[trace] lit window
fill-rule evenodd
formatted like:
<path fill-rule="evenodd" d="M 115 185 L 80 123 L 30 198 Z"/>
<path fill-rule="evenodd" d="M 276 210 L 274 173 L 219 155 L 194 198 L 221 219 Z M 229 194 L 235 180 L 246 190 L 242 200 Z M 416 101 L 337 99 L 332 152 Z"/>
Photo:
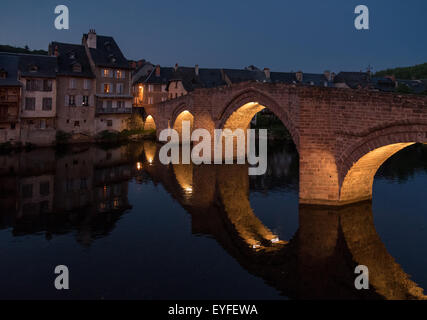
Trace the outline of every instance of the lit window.
<path fill-rule="evenodd" d="M 120 79 L 124 78 L 124 74 L 121 70 L 117 70 L 116 72 L 116 76 L 119 80 Z"/>
<path fill-rule="evenodd" d="M 104 93 L 111 93 L 111 88 L 110 84 L 104 84 Z"/>
<path fill-rule="evenodd" d="M 110 73 L 108 69 L 103 69 L 103 77 L 105 77 L 106 78 L 110 76 Z"/>

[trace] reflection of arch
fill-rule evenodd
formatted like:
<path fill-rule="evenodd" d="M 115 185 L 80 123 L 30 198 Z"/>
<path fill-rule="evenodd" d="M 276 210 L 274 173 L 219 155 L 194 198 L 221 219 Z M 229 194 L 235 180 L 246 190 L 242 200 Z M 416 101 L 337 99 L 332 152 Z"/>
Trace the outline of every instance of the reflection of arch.
<path fill-rule="evenodd" d="M 372 188 L 375 174 L 384 162 L 399 151 L 417 142 L 424 142 L 426 139 L 420 132 L 419 128 L 416 129 L 411 126 L 395 126 L 386 129 L 374 131 L 365 137 L 362 141 L 355 145 L 350 146 L 343 154 L 341 159 L 339 176 L 340 186 L 340 200 L 343 202 L 353 202 L 372 198 Z"/>
<path fill-rule="evenodd" d="M 148 115 L 145 121 L 144 126 L 144 130 L 156 130 L 156 125 L 154 119 L 152 115 Z"/>
<path fill-rule="evenodd" d="M 227 215 L 228 219 L 231 223 L 241 239 L 250 247 L 254 249 L 277 249 L 282 247 L 286 242 L 279 240 L 277 235 L 275 235 L 257 218 L 252 209 L 248 197 L 249 185 L 249 181 L 247 172 L 248 168 L 244 165 L 240 166 L 228 166 L 222 166 L 217 168 L 217 185 L 223 208 Z"/>
<path fill-rule="evenodd" d="M 255 114 L 265 108 L 267 108 L 277 116 L 282 122 L 289 132 L 298 150 L 299 148 L 299 136 L 298 131 L 294 124 L 291 120 L 289 114 L 289 109 L 296 107 L 290 100 L 288 109 L 280 106 L 274 99 L 263 93 L 253 89 L 249 89 L 241 92 L 227 103 L 219 118 L 218 128 L 222 129 L 226 127 L 226 124 L 231 127 L 237 127 L 238 118 L 241 117 L 241 129 L 246 129 L 247 125 L 251 119 L 255 116 Z M 230 120 L 233 122 L 226 123 Z M 249 121 L 246 120 L 250 117 Z"/>
<path fill-rule="evenodd" d="M 193 130 L 194 122 L 194 116 L 187 110 L 185 110 L 178 114 L 178 115 L 173 123 L 173 129 L 177 131 L 179 133 L 180 137 L 181 139 L 182 137 L 182 129 L 183 121 L 189 121 L 190 123 L 190 135 Z"/>

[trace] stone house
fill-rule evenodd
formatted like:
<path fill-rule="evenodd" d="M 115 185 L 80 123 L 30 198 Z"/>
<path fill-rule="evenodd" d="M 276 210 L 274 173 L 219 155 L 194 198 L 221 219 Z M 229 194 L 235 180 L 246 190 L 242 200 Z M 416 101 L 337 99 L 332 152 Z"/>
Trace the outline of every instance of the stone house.
<path fill-rule="evenodd" d="M 103 131 L 112 131 L 119 132 L 128 128 L 128 124 L 132 111 L 132 107 L 133 97 L 131 93 L 131 81 L 132 75 L 128 60 L 124 57 L 118 45 L 112 37 L 97 35 L 94 29 L 87 34 L 83 35 L 82 43 L 85 47 L 86 52 L 93 72 L 96 78 L 95 97 L 95 102 L 96 106 L 95 113 L 95 133 L 97 134 Z"/>
<path fill-rule="evenodd" d="M 58 70 L 57 75 L 57 129 L 72 135 L 72 141 L 91 141 L 95 133 L 95 89 L 96 85 L 95 76 L 92 71 L 88 57 L 84 46 L 80 45 L 52 42 L 49 47 L 49 55 L 57 57 Z"/>
<path fill-rule="evenodd" d="M 23 84 L 22 101 L 22 106 L 20 114 L 21 121 L 20 124 L 20 139 L 23 144 L 29 143 L 39 145 L 52 145 L 56 137 L 56 98 L 57 94 L 56 83 L 57 59 L 53 57 L 38 55 L 29 55 L 19 54 L 19 81 Z"/>
<path fill-rule="evenodd" d="M 0 54 L 0 143 L 7 143 L 5 142 L 15 143 L 19 142 L 20 138 L 19 115 L 20 111 L 21 99 L 22 85 L 18 80 L 18 69 L 19 57 L 9 54 Z"/>

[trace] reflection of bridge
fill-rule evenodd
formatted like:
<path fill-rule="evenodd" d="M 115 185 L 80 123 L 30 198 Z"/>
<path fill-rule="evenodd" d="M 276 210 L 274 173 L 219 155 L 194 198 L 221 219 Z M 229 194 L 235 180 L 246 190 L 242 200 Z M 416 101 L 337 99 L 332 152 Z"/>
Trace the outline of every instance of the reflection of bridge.
<path fill-rule="evenodd" d="M 147 126 L 156 127 L 158 134 L 161 129 L 173 127 L 179 131 L 181 120 L 191 120 L 193 129 L 204 128 L 212 133 L 214 129 L 235 129 L 239 128 L 246 129 L 254 115 L 262 109 L 267 108 L 277 115 L 288 129 L 296 145 L 300 155 L 300 203 L 313 204 L 343 204 L 371 199 L 374 175 L 383 162 L 398 151 L 416 142 L 427 142 L 427 97 L 383 93 L 344 89 L 309 87 L 281 84 L 242 83 L 225 88 L 205 89 L 197 90 L 186 96 L 165 102 L 147 109 Z"/>
<path fill-rule="evenodd" d="M 249 202 L 249 179 L 246 166 L 203 166 L 179 165 L 167 167 L 159 163 L 156 144 L 145 142 L 110 150 L 88 148 L 59 157 L 50 149 L 42 149 L 16 156 L 0 157 L 1 168 L 5 170 L 0 172 L 1 199 L 0 228 L 13 226 L 15 234 L 32 234 L 46 231 L 46 235 L 61 234 L 77 231 L 77 241 L 86 245 L 100 236 L 107 236 L 115 227 L 116 220 L 132 205 L 128 203 L 128 182 L 133 177 L 139 182 L 148 174 L 155 183 L 160 183 L 192 216 L 192 233 L 212 236 L 244 268 L 291 298 L 349 298 L 424 299 L 423 291 L 409 277 L 389 254 L 377 234 L 373 222 L 371 202 L 367 201 L 346 206 L 334 207 L 301 205 L 299 213 L 299 227 L 292 239 L 281 240 L 256 217 Z M 354 287 L 354 267 L 361 264 L 369 267 L 371 287 L 369 291 L 357 291 Z M 29 197 L 27 187 L 30 183 L 41 187 Z M 43 197 L 38 196 L 40 189 Z"/>
<path fill-rule="evenodd" d="M 249 272 L 264 279 L 267 283 L 281 291 L 284 295 L 294 298 L 331 298 L 418 299 L 424 299 L 423 290 L 416 285 L 387 251 L 374 227 L 371 202 L 367 201 L 345 206 L 335 207 L 301 205 L 299 215 L 300 225 L 293 238 L 288 241 L 278 239 L 255 215 L 249 203 L 249 180 L 246 166 L 202 166 L 180 165 L 169 168 L 160 164 L 151 144 L 150 149 L 145 148 L 146 158 L 152 159 L 150 164 L 144 165 L 141 169 L 149 174 L 153 180 L 162 184 L 165 188 L 192 216 L 192 233 L 210 235 Z M 354 270 L 357 265 L 367 265 L 370 273 L 370 291 L 357 291 L 354 286 L 355 275 Z"/>

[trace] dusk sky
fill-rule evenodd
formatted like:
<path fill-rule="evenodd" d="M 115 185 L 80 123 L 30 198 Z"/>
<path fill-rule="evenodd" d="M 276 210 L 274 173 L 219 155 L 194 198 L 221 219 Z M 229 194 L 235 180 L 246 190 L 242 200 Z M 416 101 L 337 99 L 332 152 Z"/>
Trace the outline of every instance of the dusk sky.
<path fill-rule="evenodd" d="M 47 49 L 49 42 L 54 41 L 80 43 L 82 34 L 93 28 L 100 34 L 113 36 L 128 59 L 146 59 L 156 64 L 168 66 L 176 64 L 189 66 L 239 68 L 253 64 L 260 68 L 268 67 L 277 71 L 287 71 L 322 72 L 327 69 L 334 71 L 358 71 L 366 68 L 369 64 L 376 70 L 392 67 L 419 64 L 427 61 L 427 42 L 425 38 L 427 27 L 427 1 L 423 0 L 366 0 L 362 1 L 342 0 L 269 1 L 239 0 L 194 1 L 144 0 L 64 1 L 2 0 L 2 16 L 0 22 L 0 43 L 21 46 L 27 45 L 32 49 Z M 370 30 L 357 31 L 354 26 L 354 8 L 360 4 L 368 5 L 370 12 Z M 54 27 L 54 8 L 61 4 L 67 5 L 70 11 L 70 30 L 57 31 Z"/>

